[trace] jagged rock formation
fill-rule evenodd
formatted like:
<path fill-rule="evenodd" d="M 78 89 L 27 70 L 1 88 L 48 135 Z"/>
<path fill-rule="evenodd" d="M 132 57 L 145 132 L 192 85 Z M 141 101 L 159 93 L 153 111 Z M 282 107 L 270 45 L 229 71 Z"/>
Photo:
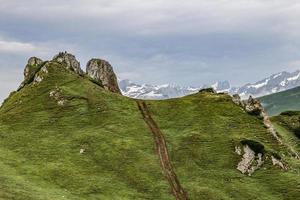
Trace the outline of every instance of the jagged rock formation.
<path fill-rule="evenodd" d="M 44 62 L 39 58 L 35 57 L 31 57 L 31 59 L 30 57 L 24 71 L 24 78 L 25 80 L 29 78 L 32 73 L 34 73 L 35 69 L 38 65 L 42 64 Z"/>
<path fill-rule="evenodd" d="M 248 112 L 249 114 L 258 115 L 262 115 L 264 111 L 264 110 L 260 102 L 256 99 L 251 96 L 250 96 L 248 100 L 246 101 L 245 102 L 245 108 L 246 112 Z"/>
<path fill-rule="evenodd" d="M 22 89 L 26 84 L 33 83 L 34 85 L 38 84 L 43 81 L 44 77 L 48 72 L 47 66 L 51 65 L 53 62 L 57 62 L 61 64 L 67 68 L 67 69 L 71 70 L 80 75 L 85 75 L 84 71 L 81 69 L 79 60 L 77 61 L 75 56 L 69 53 L 65 52 L 61 52 L 55 55 L 51 61 L 47 61 L 45 62 L 40 59 L 36 57 L 32 57 L 29 59 L 24 71 L 24 80 L 18 90 Z M 121 92 L 118 85 L 117 78 L 115 74 L 111 65 L 107 61 L 100 59 L 91 59 L 87 64 L 87 75 L 91 78 L 93 82 L 97 82 L 100 85 L 104 87 L 104 89 L 108 90 L 115 93 L 121 94 Z"/>
<path fill-rule="evenodd" d="M 67 68 L 72 70 L 81 75 L 85 74 L 84 73 L 80 67 L 80 62 L 77 61 L 75 56 L 66 52 L 60 52 L 60 53 L 56 55 L 53 57 L 53 61 L 56 61 L 63 64 L 66 64 Z"/>
<path fill-rule="evenodd" d="M 262 153 L 258 153 L 256 157 L 256 155 L 255 151 L 251 149 L 248 145 L 244 145 L 242 150 L 240 147 L 236 147 L 236 153 L 243 156 L 241 161 L 238 164 L 237 169 L 243 173 L 243 174 L 247 174 L 250 176 L 258 169 L 262 166 L 264 162 Z"/>
<path fill-rule="evenodd" d="M 245 111 L 249 113 L 249 114 L 256 115 L 260 116 L 263 120 L 265 126 L 267 127 L 269 131 L 277 141 L 281 144 L 282 144 L 282 142 L 277 133 L 277 132 L 273 126 L 268 116 L 260 102 L 260 101 L 250 96 L 248 100 L 246 101 L 245 102 Z"/>
<path fill-rule="evenodd" d="M 280 137 L 279 137 L 278 133 L 271 122 L 268 115 L 261 104 L 260 101 L 250 96 L 248 100 L 246 101 L 244 101 L 244 110 L 250 114 L 259 116 L 262 119 L 265 126 L 268 130 L 269 133 L 271 133 L 273 137 L 277 140 L 280 145 L 284 145 L 288 148 L 292 155 L 294 157 L 299 159 L 300 157 L 299 153 L 290 146 L 284 143 Z"/>
<path fill-rule="evenodd" d="M 112 67 L 107 61 L 100 59 L 91 59 L 87 64 L 86 71 L 88 75 L 89 76 L 93 79 L 101 83 L 105 89 L 106 89 L 112 92 L 121 94 L 121 92 L 118 85 L 117 78 L 114 72 Z"/>
<path fill-rule="evenodd" d="M 287 170 L 289 169 L 287 164 L 283 162 L 283 160 L 278 155 L 271 152 L 269 152 L 265 150 L 263 145 L 258 142 L 249 140 L 245 140 L 241 142 L 241 145 L 236 146 L 235 149 L 236 154 L 237 154 L 242 157 L 241 161 L 238 163 L 237 168 L 241 173 L 251 176 L 254 172 L 262 167 L 265 162 L 269 161 L 275 166 L 277 166 L 283 170 Z"/>
<path fill-rule="evenodd" d="M 234 94 L 232 97 L 232 100 L 235 104 L 243 107 L 244 106 L 243 101 L 242 101 L 240 96 L 238 94 Z"/>
<path fill-rule="evenodd" d="M 35 75 L 39 69 L 41 64 L 44 62 L 39 58 L 35 57 L 31 57 L 29 58 L 24 70 L 24 80 L 19 87 L 18 91 L 19 90 L 24 87 L 27 83 L 32 81 L 35 77 Z"/>
<path fill-rule="evenodd" d="M 288 170 L 288 166 L 284 163 L 278 159 L 273 156 L 271 156 L 272 162 L 272 163 L 275 167 L 276 165 L 280 167 L 280 168 L 284 170 Z"/>

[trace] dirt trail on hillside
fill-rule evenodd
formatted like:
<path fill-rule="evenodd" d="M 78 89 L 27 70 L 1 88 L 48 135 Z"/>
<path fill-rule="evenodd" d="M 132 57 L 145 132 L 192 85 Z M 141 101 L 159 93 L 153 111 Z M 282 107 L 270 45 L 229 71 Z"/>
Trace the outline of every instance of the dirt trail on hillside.
<path fill-rule="evenodd" d="M 167 147 L 166 142 L 162 133 L 158 127 L 156 123 L 151 116 L 146 104 L 144 101 L 138 100 L 137 103 L 144 120 L 149 127 L 153 135 L 155 142 L 157 154 L 159 155 L 160 161 L 161 166 L 165 176 L 169 183 L 171 187 L 173 195 L 174 195 L 177 200 L 188 200 L 188 196 L 187 194 L 181 186 L 176 174 L 173 169 L 169 156 Z"/>

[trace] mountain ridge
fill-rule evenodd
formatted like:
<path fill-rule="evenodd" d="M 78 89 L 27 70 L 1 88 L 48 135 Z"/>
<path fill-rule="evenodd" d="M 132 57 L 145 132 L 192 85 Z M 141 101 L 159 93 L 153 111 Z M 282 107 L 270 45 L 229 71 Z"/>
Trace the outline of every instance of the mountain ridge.
<path fill-rule="evenodd" d="M 292 72 L 288 72 L 284 71 L 279 73 L 274 74 L 266 78 L 256 82 L 252 84 L 248 83 L 240 87 L 232 87 L 228 81 L 219 81 L 211 85 L 205 85 L 201 87 L 184 87 L 174 84 L 153 85 L 149 84 L 137 84 L 129 80 L 119 80 L 119 84 L 124 95 L 129 97 L 141 99 L 164 99 L 180 97 L 197 92 L 201 89 L 210 87 L 214 88 L 218 92 L 226 92 L 232 95 L 235 94 L 239 94 L 242 99 L 246 99 L 250 96 L 259 97 L 283 91 L 294 88 L 300 86 L 300 71 L 299 70 Z"/>
<path fill-rule="evenodd" d="M 190 200 L 206 199 L 210 200 L 269 199 L 278 199 L 293 200 L 298 198 L 300 193 L 300 183 L 296 169 L 300 167 L 299 160 L 292 155 L 285 145 L 281 145 L 276 137 L 270 132 L 272 128 L 261 114 L 263 110 L 259 102 L 254 99 L 243 102 L 224 93 L 217 93 L 211 89 L 204 89 L 194 94 L 179 98 L 155 101 L 145 100 L 138 104 L 136 99 L 128 98 L 104 86 L 102 79 L 95 79 L 72 69 L 67 62 L 45 61 L 46 62 L 33 68 L 38 69 L 26 84 L 8 97 L 0 109 L 0 167 L 4 173 L 0 173 L 0 199 L 40 200 L 55 199 L 60 200 L 67 199 L 74 200 L 85 199 L 89 200 L 104 199 L 160 199 L 164 200 L 179 199 L 186 199 L 186 194 Z M 291 139 L 287 136 L 281 139 L 284 144 Z M 100 71 L 96 77 L 102 77 L 104 72 Z M 111 76 L 107 73 L 106 79 Z"/>

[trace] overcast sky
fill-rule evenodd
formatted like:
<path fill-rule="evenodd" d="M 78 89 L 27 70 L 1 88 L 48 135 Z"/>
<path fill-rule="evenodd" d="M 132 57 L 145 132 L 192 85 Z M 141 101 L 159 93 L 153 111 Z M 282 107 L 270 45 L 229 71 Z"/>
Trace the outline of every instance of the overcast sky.
<path fill-rule="evenodd" d="M 67 51 L 75 54 L 84 69 L 89 58 L 96 57 L 108 60 L 113 66 L 118 76 L 123 79 L 129 79 L 142 83 L 152 83 L 156 84 L 169 83 L 198 86 L 212 83 L 219 80 L 228 80 L 234 85 L 240 85 L 249 82 L 254 82 L 269 75 L 282 71 L 292 71 L 300 69 L 300 2 L 295 0 L 179 0 L 50 0 L 0 0 L 0 101 L 7 96 L 9 91 L 16 89 L 23 78 L 23 70 L 28 58 L 32 56 L 38 56 L 45 60 L 50 59 L 59 51 Z"/>

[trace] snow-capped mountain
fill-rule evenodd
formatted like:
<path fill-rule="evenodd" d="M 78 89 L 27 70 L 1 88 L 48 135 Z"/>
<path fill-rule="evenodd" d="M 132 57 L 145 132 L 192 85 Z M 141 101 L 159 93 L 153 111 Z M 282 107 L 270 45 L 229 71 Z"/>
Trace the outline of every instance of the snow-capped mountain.
<path fill-rule="evenodd" d="M 119 81 L 119 85 L 121 90 L 124 95 L 129 97 L 141 99 L 165 99 L 179 97 L 194 93 L 201 89 L 210 87 L 214 88 L 218 92 L 226 92 L 230 94 L 238 94 L 244 99 L 249 97 L 250 95 L 254 97 L 258 97 L 267 95 L 290 89 L 296 87 L 300 86 L 300 70 L 291 73 L 287 72 L 283 72 L 272 75 L 264 79 L 253 84 L 247 84 L 241 87 L 232 87 L 228 81 L 223 81 L 217 82 L 211 85 L 205 85 L 201 87 L 183 87 L 176 85 L 172 84 L 158 85 L 142 84 L 142 85 L 134 83 L 128 80 L 123 80 Z"/>
<path fill-rule="evenodd" d="M 211 87 L 218 92 L 230 92 L 231 88 L 231 86 L 229 82 L 227 81 L 221 81 L 217 82 L 207 87 Z"/>
<path fill-rule="evenodd" d="M 276 74 L 257 82 L 253 84 L 247 84 L 239 88 L 235 88 L 231 89 L 230 93 L 235 93 L 239 94 L 242 98 L 246 98 L 251 95 L 255 97 L 265 96 L 266 95 L 275 93 L 290 89 L 296 87 L 300 86 L 300 71 L 298 70 L 296 71 L 291 73 L 287 72 L 283 72 Z"/>
<path fill-rule="evenodd" d="M 123 95 L 134 98 L 141 99 L 164 99 L 180 97 L 197 92 L 200 88 L 188 87 L 181 87 L 173 84 L 155 85 L 146 84 L 140 85 L 132 82 L 128 80 L 122 80 L 120 81 L 119 82 L 119 86 L 123 94 Z"/>

